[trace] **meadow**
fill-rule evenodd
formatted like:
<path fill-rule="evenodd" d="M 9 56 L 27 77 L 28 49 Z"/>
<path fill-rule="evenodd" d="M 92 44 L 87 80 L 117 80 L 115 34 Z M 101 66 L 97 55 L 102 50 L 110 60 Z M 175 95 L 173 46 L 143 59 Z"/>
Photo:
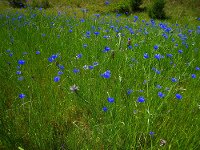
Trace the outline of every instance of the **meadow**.
<path fill-rule="evenodd" d="M 85 9 L 80 10 L 81 18 L 75 13 L 70 15 L 66 12 L 59 12 L 55 14 L 51 14 L 42 9 L 28 9 L 24 11 L 6 11 L 0 15 L 0 99 L 1 115 L 0 128 L 1 134 L 0 149 L 97 149 L 114 149 L 155 150 L 160 149 L 183 150 L 200 150 L 200 115 L 200 52 L 200 18 L 193 19 L 194 24 L 181 24 L 142 18 L 135 15 L 126 16 L 119 14 L 89 15 Z"/>

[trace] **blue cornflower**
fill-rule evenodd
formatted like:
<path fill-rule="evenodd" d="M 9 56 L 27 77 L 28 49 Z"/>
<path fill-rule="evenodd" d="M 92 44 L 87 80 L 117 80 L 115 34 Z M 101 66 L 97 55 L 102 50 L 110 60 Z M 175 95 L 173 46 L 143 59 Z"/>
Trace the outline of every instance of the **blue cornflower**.
<path fill-rule="evenodd" d="M 166 95 L 161 92 L 158 92 L 158 95 L 160 98 L 164 98 L 165 96 Z"/>
<path fill-rule="evenodd" d="M 9 56 L 12 57 L 13 55 L 13 53 L 10 53 Z"/>
<path fill-rule="evenodd" d="M 155 132 L 150 131 L 149 134 L 150 136 L 154 136 Z"/>
<path fill-rule="evenodd" d="M 54 82 L 59 82 L 60 80 L 60 76 L 56 76 L 55 78 L 54 76 Z"/>
<path fill-rule="evenodd" d="M 127 92 L 128 96 L 129 95 L 134 91 L 132 89 L 128 89 Z"/>
<path fill-rule="evenodd" d="M 156 85 L 156 88 L 161 89 L 163 87 L 160 85 Z"/>
<path fill-rule="evenodd" d="M 94 69 L 94 66 L 89 66 L 87 67 L 91 70 Z"/>
<path fill-rule="evenodd" d="M 196 78 L 196 74 L 192 74 L 191 76 L 192 78 Z"/>
<path fill-rule="evenodd" d="M 104 52 L 108 52 L 110 49 L 111 48 L 106 46 L 103 51 Z"/>
<path fill-rule="evenodd" d="M 94 62 L 93 65 L 94 66 L 98 66 L 98 62 Z"/>
<path fill-rule="evenodd" d="M 154 57 L 155 58 L 158 60 L 159 60 L 163 57 L 162 56 L 161 54 L 155 54 Z"/>
<path fill-rule="evenodd" d="M 36 51 L 36 54 L 39 55 L 40 53 L 40 51 Z"/>
<path fill-rule="evenodd" d="M 171 54 L 167 54 L 167 57 L 172 58 L 174 56 Z"/>
<path fill-rule="evenodd" d="M 22 93 L 20 94 L 19 95 L 20 100 L 21 99 L 25 98 L 26 95 Z"/>
<path fill-rule="evenodd" d="M 74 67 L 73 72 L 76 73 L 80 72 L 80 70 L 75 68 Z"/>
<path fill-rule="evenodd" d="M 43 37 L 45 37 L 47 35 L 43 33 L 42 36 Z"/>
<path fill-rule="evenodd" d="M 196 67 L 195 70 L 200 70 L 200 68 L 198 67 Z"/>
<path fill-rule="evenodd" d="M 57 54 L 53 54 L 52 56 L 48 58 L 49 63 L 50 62 L 52 62 L 59 56 Z"/>
<path fill-rule="evenodd" d="M 17 79 L 20 81 L 22 81 L 24 78 L 25 77 L 21 76 Z"/>
<path fill-rule="evenodd" d="M 109 103 L 114 103 L 114 98 L 110 97 L 107 99 Z"/>
<path fill-rule="evenodd" d="M 69 30 L 70 34 L 73 30 L 71 29 Z"/>
<path fill-rule="evenodd" d="M 82 54 L 78 54 L 76 57 L 77 59 L 82 58 Z"/>
<path fill-rule="evenodd" d="M 102 74 L 100 75 L 104 78 L 110 78 L 111 77 L 111 73 L 110 70 L 108 70 Z"/>
<path fill-rule="evenodd" d="M 64 70 L 65 67 L 64 66 L 59 64 L 58 66 L 60 70 Z"/>
<path fill-rule="evenodd" d="M 105 1 L 105 5 L 109 5 L 111 3 L 109 1 Z"/>
<path fill-rule="evenodd" d="M 148 53 L 145 53 L 144 56 L 145 59 L 149 58 L 149 57 Z"/>
<path fill-rule="evenodd" d="M 183 50 L 178 50 L 178 53 L 181 53 L 179 54 L 183 53 Z"/>
<path fill-rule="evenodd" d="M 98 34 L 99 36 L 99 32 L 96 31 L 96 32 L 93 33 L 97 36 Z"/>
<path fill-rule="evenodd" d="M 25 60 L 19 60 L 18 63 L 20 65 L 24 65 L 25 64 Z"/>
<path fill-rule="evenodd" d="M 82 18 L 81 20 L 80 18 L 80 22 L 82 22 L 82 23 L 86 21 Z"/>
<path fill-rule="evenodd" d="M 175 78 L 171 78 L 172 83 L 173 82 L 177 82 L 177 79 Z"/>
<path fill-rule="evenodd" d="M 178 100 L 182 99 L 182 95 L 181 94 L 177 94 L 175 95 Z"/>
<path fill-rule="evenodd" d="M 88 45 L 87 44 L 83 44 L 83 46 L 85 49 Z"/>
<path fill-rule="evenodd" d="M 128 49 L 132 49 L 132 45 L 130 45 L 129 44 Z"/>
<path fill-rule="evenodd" d="M 134 16 L 134 21 L 135 23 L 138 19 L 138 16 Z"/>
<path fill-rule="evenodd" d="M 158 49 L 158 45 L 155 45 L 154 48 L 154 50 L 157 50 Z"/>
<path fill-rule="evenodd" d="M 64 73 L 62 71 L 58 71 L 58 75 L 62 75 Z"/>
<path fill-rule="evenodd" d="M 161 72 L 160 71 L 156 69 L 155 73 L 156 71 L 156 74 L 160 74 Z"/>
<path fill-rule="evenodd" d="M 140 96 L 139 98 L 138 96 L 137 102 L 141 103 L 145 102 L 145 101 L 144 97 Z"/>
<path fill-rule="evenodd" d="M 101 109 L 105 112 L 107 112 L 108 108 L 105 106 Z"/>
<path fill-rule="evenodd" d="M 16 74 L 20 75 L 21 73 L 21 71 L 17 71 Z"/>

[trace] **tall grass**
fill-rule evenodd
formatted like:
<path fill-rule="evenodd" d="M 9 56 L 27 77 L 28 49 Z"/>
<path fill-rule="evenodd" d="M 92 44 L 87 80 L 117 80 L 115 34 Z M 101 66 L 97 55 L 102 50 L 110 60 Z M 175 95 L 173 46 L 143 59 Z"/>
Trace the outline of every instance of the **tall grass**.
<path fill-rule="evenodd" d="M 0 15 L 0 39 L 1 43 L 0 58 L 0 65 L 1 133 L 1 148 L 12 149 L 22 148 L 27 149 L 162 149 L 192 149 L 196 150 L 200 148 L 199 136 L 200 132 L 199 125 L 200 100 L 199 87 L 199 46 L 200 30 L 198 26 L 188 26 L 150 20 L 143 20 L 137 17 L 127 17 L 107 15 L 103 16 L 96 15 L 90 16 L 86 15 L 81 19 L 74 16 L 67 16 L 64 12 L 57 15 L 48 15 L 42 10 L 28 10 L 24 13 L 5 13 Z M 77 85 L 78 89 L 71 90 L 73 85 Z M 59 81 L 55 83 L 55 77 L 60 77 Z M 25 60 L 24 64 L 19 60 Z"/>

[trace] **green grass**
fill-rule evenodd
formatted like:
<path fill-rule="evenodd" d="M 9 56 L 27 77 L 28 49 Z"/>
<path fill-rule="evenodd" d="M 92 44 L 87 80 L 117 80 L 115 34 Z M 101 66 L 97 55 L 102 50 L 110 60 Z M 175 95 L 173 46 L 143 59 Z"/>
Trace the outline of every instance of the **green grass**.
<path fill-rule="evenodd" d="M 199 89 L 200 74 L 196 67 L 200 67 L 199 44 L 200 32 L 197 26 L 199 22 L 192 15 L 191 19 L 193 23 L 175 25 L 176 22 L 161 22 L 173 29 L 168 33 L 159 27 L 160 21 L 155 21 L 156 25 L 152 25 L 151 21 L 142 16 L 135 22 L 133 16 L 129 16 L 103 15 L 98 18 L 94 15 L 78 13 L 83 15 L 75 17 L 72 12 L 63 12 L 59 15 L 43 10 L 26 10 L 18 11 L 8 10 L 0 15 L 0 39 L 1 43 L 0 54 L 0 77 L 1 121 L 0 125 L 1 135 L 0 149 L 16 149 L 20 147 L 26 149 L 144 149 L 182 149 L 198 150 L 200 146 L 199 138 L 200 132 L 199 124 L 200 120 L 199 115 L 200 110 Z M 54 82 L 54 78 L 60 70 L 64 72 L 59 82 Z M 111 71 L 111 76 L 108 80 L 101 76 L 107 70 Z M 70 87 L 75 84 L 80 88 L 77 92 L 71 92 Z M 52 62 L 47 61 L 53 54 L 57 54 L 57 58 Z M 137 100 L 141 96 L 145 97 L 145 102 L 140 104 Z M 18 60 L 25 60 L 25 64 L 18 68 Z M 157 53 L 165 57 L 158 60 L 154 58 Z M 131 38 L 131 48 L 127 47 L 127 38 Z M 102 52 L 107 45 L 111 50 L 106 53 Z M 95 67 L 91 70 L 82 68 L 86 65 Z M 165 93 L 165 98 L 158 97 L 158 92 Z M 180 101 L 175 96 L 178 92 L 183 97 Z M 160 146 L 161 138 L 167 142 L 164 146 Z M 18 97 L 22 92 L 26 95 L 23 100 Z M 107 102 L 109 97 L 114 98 L 114 103 Z M 76 75 L 72 70 L 76 68 L 80 70 Z M 149 59 L 144 59 L 144 53 L 148 53 Z M 87 30 L 91 32 L 90 37 L 86 37 Z M 101 34 L 97 36 L 93 33 L 97 30 Z M 84 17 L 85 22 L 80 22 L 80 17 Z M 77 54 L 82 54 L 82 58 L 77 59 Z M 170 81 L 174 76 L 178 82 Z M 129 89 L 134 91 L 130 94 L 126 94 Z M 17 70 L 21 70 L 21 75 L 16 74 Z M 107 112 L 102 111 L 103 107 L 107 107 Z M 21 76 L 25 78 L 21 81 L 17 80 Z M 167 57 L 167 54 L 173 54 L 172 58 Z M 159 46 L 158 50 L 154 50 L 155 45 Z M 59 69 L 60 65 L 64 66 L 64 70 Z M 129 34 L 132 28 L 135 34 Z M 196 74 L 196 78 L 191 78 L 192 74 Z M 98 62 L 97 67 L 92 64 Z M 148 132 L 156 133 L 152 136 Z M 168 38 L 163 37 L 164 32 Z M 35 53 L 40 50 L 40 55 Z M 102 36 L 110 36 L 106 39 Z M 177 51 L 182 49 L 183 53 Z M 87 43 L 87 47 L 82 46 Z M 190 28 L 192 32 L 188 32 Z"/>

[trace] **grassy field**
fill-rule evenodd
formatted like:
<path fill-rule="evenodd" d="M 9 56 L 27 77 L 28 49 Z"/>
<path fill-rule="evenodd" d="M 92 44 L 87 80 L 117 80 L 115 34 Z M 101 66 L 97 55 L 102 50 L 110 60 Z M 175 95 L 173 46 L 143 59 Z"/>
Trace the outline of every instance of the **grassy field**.
<path fill-rule="evenodd" d="M 57 11 L 56 7 L 48 10 L 30 9 L 20 10 L 3 7 L 0 17 L 0 106 L 0 138 L 0 149 L 84 149 L 114 149 L 155 150 L 160 149 L 183 150 L 200 150 L 200 115 L 200 83 L 200 21 L 194 10 L 190 15 L 186 15 L 178 20 L 175 14 L 171 20 L 158 21 L 148 18 L 144 12 L 126 16 L 119 14 L 104 13 L 104 15 L 88 12 L 80 8 L 68 7 L 68 11 Z"/>

